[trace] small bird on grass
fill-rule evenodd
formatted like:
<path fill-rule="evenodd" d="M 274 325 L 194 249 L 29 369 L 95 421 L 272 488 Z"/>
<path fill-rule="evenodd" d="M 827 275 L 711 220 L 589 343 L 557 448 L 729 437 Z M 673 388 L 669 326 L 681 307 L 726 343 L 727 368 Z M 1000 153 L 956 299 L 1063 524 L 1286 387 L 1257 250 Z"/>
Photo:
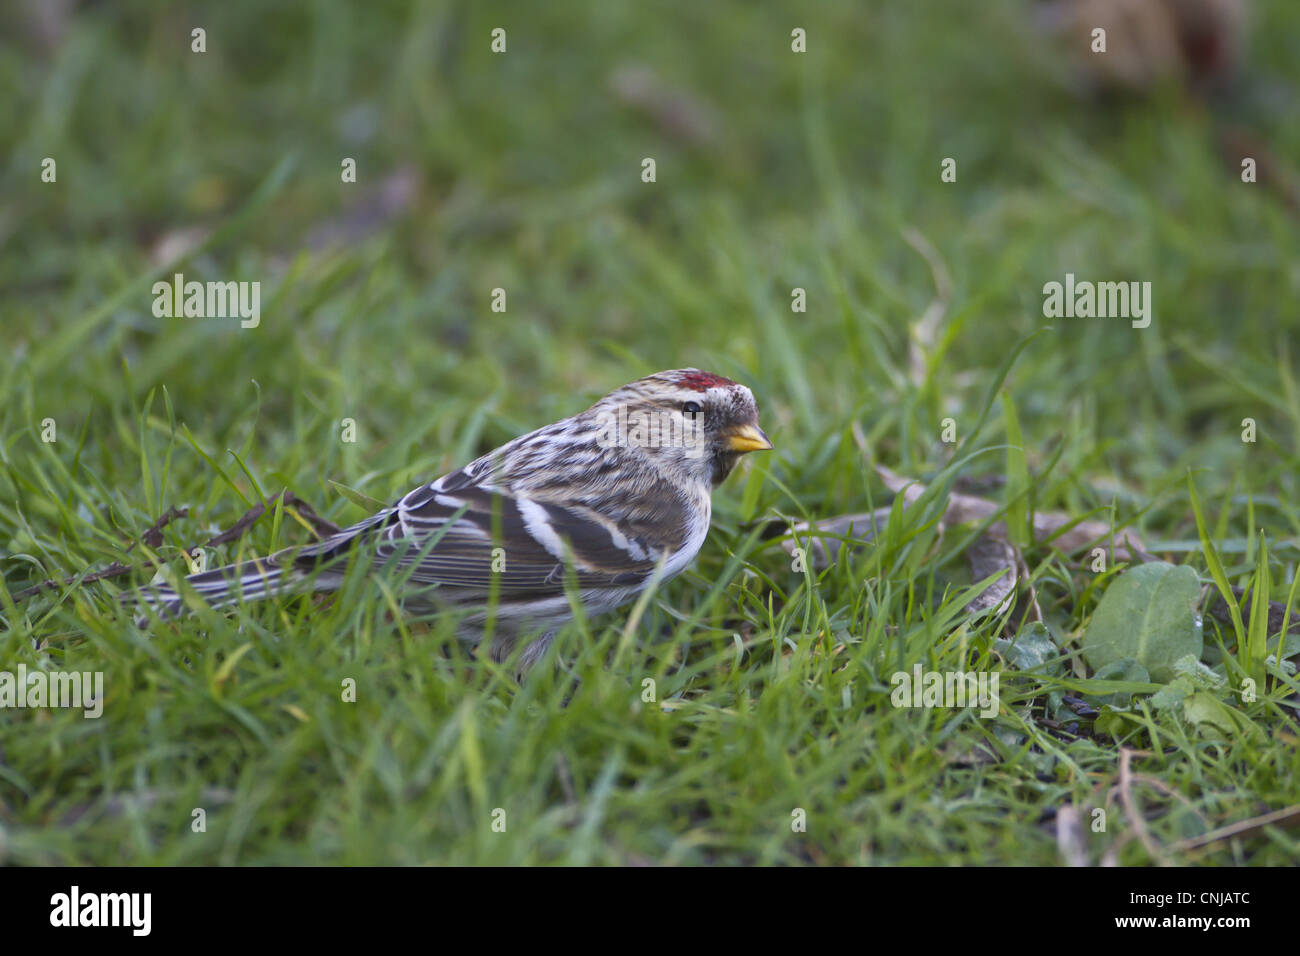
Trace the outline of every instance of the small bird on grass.
<path fill-rule="evenodd" d="M 544 654 L 558 628 L 573 616 L 566 584 L 572 583 L 587 615 L 601 614 L 631 601 L 657 577 L 662 582 L 682 571 L 698 553 L 710 525 L 712 489 L 726 478 L 743 454 L 774 447 L 759 427 L 756 402 L 749 388 L 718 375 L 691 368 L 658 372 L 611 392 L 585 411 L 512 440 L 458 470 L 414 489 L 387 509 L 311 545 L 188 576 L 187 587 L 216 609 L 287 593 L 338 591 L 351 562 L 368 553 L 374 572 L 398 571 L 407 608 L 463 610 L 459 634 L 476 643 L 493 617 L 491 655 L 500 662 L 510 655 L 520 640 L 534 637 L 521 654 L 519 670 L 525 672 Z M 167 618 L 186 608 L 178 590 L 164 586 L 146 588 L 132 597 Z"/>

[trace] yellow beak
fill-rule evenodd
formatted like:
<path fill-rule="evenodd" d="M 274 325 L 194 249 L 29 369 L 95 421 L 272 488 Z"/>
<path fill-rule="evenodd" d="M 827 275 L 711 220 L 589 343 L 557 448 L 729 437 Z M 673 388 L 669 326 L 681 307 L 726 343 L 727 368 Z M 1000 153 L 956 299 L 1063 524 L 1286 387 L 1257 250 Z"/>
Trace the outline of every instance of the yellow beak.
<path fill-rule="evenodd" d="M 729 450 L 742 453 L 764 450 L 771 450 L 774 446 L 763 432 L 755 425 L 744 424 L 736 427 L 727 434 L 727 446 Z"/>

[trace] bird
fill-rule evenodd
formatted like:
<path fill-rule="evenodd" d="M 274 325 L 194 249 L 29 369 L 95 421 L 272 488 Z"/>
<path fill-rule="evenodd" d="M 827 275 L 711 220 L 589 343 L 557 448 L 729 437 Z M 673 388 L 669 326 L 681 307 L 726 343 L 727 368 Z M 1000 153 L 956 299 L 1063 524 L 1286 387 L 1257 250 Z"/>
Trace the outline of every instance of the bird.
<path fill-rule="evenodd" d="M 559 628 L 573 616 L 569 586 L 590 617 L 631 602 L 654 581 L 665 581 L 686 569 L 702 547 L 710 527 L 712 491 L 728 477 L 744 454 L 774 447 L 759 425 L 756 401 L 750 388 L 715 373 L 685 368 L 656 372 L 610 392 L 581 413 L 517 437 L 460 468 L 411 490 L 390 506 L 312 544 L 186 576 L 187 588 L 215 609 L 286 594 L 338 591 L 352 562 L 367 559 L 370 573 L 401 572 L 403 605 L 412 610 L 451 610 L 459 613 L 458 636 L 476 645 L 490 631 L 489 653 L 496 662 L 505 661 L 523 644 L 517 669 L 522 676 L 544 655 Z M 127 597 L 165 619 L 187 611 L 181 590 L 156 584 Z M 151 620 L 147 611 L 136 619 L 142 628 Z"/>

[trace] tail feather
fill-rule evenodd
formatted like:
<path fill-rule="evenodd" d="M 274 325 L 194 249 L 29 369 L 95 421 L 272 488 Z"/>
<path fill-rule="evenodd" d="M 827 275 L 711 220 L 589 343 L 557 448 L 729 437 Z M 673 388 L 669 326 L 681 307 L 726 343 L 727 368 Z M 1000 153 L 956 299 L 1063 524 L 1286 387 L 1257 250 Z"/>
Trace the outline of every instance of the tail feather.
<path fill-rule="evenodd" d="M 306 575 L 295 567 L 276 566 L 263 560 L 252 560 L 190 575 L 184 578 L 189 587 L 214 608 L 218 609 L 232 606 L 241 602 L 249 602 L 296 590 Z M 168 618 L 180 616 L 186 609 L 181 595 L 175 588 L 165 585 L 150 585 L 126 596 L 125 601 L 151 608 L 159 617 Z M 137 619 L 137 625 L 142 627 L 148 624 L 149 614 L 143 613 Z"/>

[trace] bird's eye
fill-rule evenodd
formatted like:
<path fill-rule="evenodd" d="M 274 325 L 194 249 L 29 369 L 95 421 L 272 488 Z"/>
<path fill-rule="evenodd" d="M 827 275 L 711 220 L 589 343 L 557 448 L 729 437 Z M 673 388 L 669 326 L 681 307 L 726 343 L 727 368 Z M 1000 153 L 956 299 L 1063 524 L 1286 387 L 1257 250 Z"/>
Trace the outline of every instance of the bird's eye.
<path fill-rule="evenodd" d="M 682 405 L 682 412 L 687 415 L 698 415 L 702 410 L 700 405 L 693 401 L 688 401 Z"/>

